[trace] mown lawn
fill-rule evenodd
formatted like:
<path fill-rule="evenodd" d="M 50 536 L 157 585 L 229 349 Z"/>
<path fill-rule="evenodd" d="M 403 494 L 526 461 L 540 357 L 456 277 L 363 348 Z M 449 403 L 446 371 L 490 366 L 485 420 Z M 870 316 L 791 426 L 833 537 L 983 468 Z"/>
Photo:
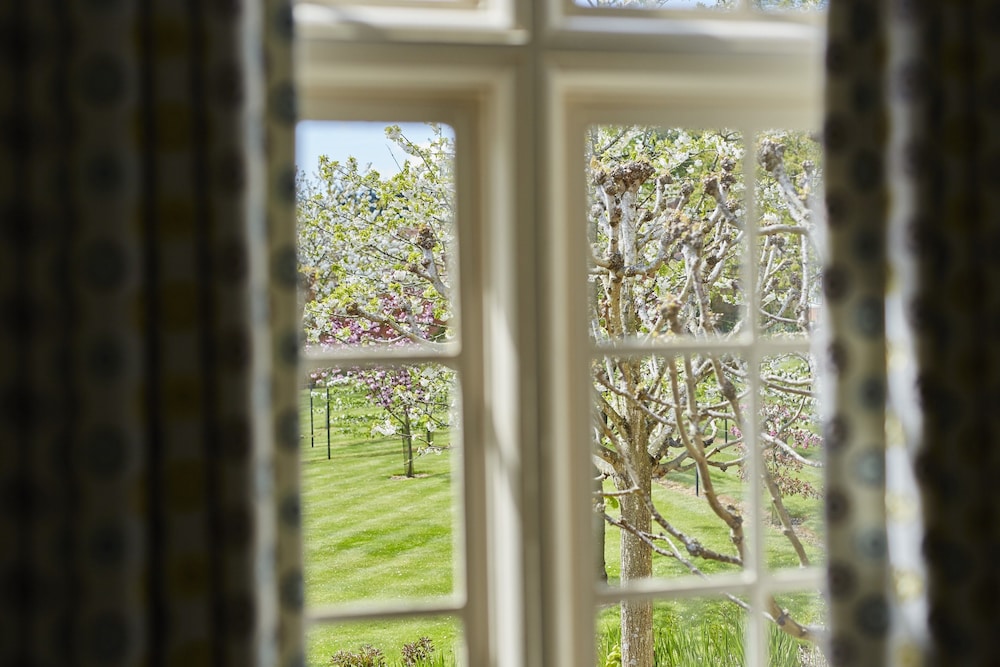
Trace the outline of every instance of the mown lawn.
<path fill-rule="evenodd" d="M 404 479 L 402 445 L 399 437 L 369 437 L 371 423 L 378 413 L 366 406 L 360 396 L 338 387 L 331 395 L 340 402 L 331 413 L 331 459 L 327 458 L 325 415 L 321 401 L 314 402 L 315 441 L 310 440 L 308 393 L 303 393 L 302 485 L 306 605 L 315 606 L 365 600 L 405 600 L 448 595 L 452 590 L 454 575 L 453 540 L 458 516 L 450 470 L 455 451 L 419 456 L 415 461 L 416 478 Z M 338 650 L 356 650 L 365 643 L 381 648 L 390 660 L 398 660 L 401 645 L 428 635 L 440 652 L 454 649 L 460 633 L 458 622 L 449 618 L 424 618 L 414 620 L 323 626 L 310 629 L 307 636 L 307 662 L 309 666 L 329 665 L 330 657 Z M 435 445 L 448 446 L 447 434 L 438 434 Z"/>
<path fill-rule="evenodd" d="M 404 466 L 400 438 L 370 437 L 371 425 L 378 415 L 359 395 L 339 387 L 332 391 L 330 456 L 328 460 L 323 401 L 314 403 L 314 442 L 310 438 L 308 392 L 303 393 L 302 487 L 303 495 L 306 603 L 312 606 L 367 600 L 423 599 L 449 595 L 454 584 L 456 527 L 460 517 L 451 475 L 452 466 L 459 462 L 457 449 L 415 458 L 416 479 L 400 478 Z M 377 646 L 384 652 L 390 666 L 399 660 L 401 645 L 427 635 L 449 665 L 461 639 L 460 623 L 455 619 L 435 617 L 314 627 L 307 632 L 307 664 L 311 667 L 327 666 L 337 650 L 357 650 L 363 643 Z M 657 627 L 667 634 L 701 637 L 695 644 L 718 645 L 720 651 L 730 651 L 744 616 L 730 603 L 711 599 L 658 604 L 656 615 Z M 712 513 L 704 499 L 695 496 L 693 472 L 672 474 L 667 485 L 656 484 L 653 497 L 660 511 L 679 528 L 698 538 L 704 545 L 725 553 L 733 553 L 726 528 Z M 817 499 L 791 498 L 786 505 L 801 528 L 801 538 L 814 564 L 822 564 L 821 504 Z M 765 533 L 765 549 L 770 567 L 793 567 L 798 564 L 779 527 L 770 526 Z M 822 621 L 822 605 L 817 593 L 806 592 L 779 598 L 803 622 L 814 623 Z M 602 656 L 617 631 L 617 607 L 609 607 L 597 613 L 599 652 Z M 738 503 L 743 499 L 743 485 L 734 469 L 714 477 L 718 493 Z M 610 583 L 618 581 L 619 538 L 616 530 L 609 527 L 604 548 Z M 664 577 L 688 576 L 688 569 L 670 558 L 654 557 L 654 574 Z M 705 573 L 732 571 L 733 566 L 698 561 Z M 822 471 L 806 467 L 799 475 L 819 485 Z M 447 434 L 438 433 L 434 444 L 448 446 Z M 662 651 L 688 650 L 683 646 L 663 644 Z M 711 653 L 692 655 L 692 660 L 714 660 Z M 776 649 L 794 654 L 797 647 L 775 644 Z M 670 632 L 681 626 L 683 633 Z"/>

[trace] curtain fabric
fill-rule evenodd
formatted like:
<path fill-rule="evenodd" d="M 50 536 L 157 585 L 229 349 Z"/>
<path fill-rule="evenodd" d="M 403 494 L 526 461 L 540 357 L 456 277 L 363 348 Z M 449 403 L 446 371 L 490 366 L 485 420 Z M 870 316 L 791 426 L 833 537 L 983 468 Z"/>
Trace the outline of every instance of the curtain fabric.
<path fill-rule="evenodd" d="M 1000 213 L 997 203 L 1000 150 L 1000 6 L 994 1 L 830 0 L 827 57 L 826 184 L 829 248 L 825 287 L 832 317 L 827 359 L 836 374 L 825 419 L 828 457 L 829 580 L 832 663 L 839 665 L 997 665 L 996 634 L 1000 627 L 1000 496 L 996 479 L 1000 456 L 994 418 L 1000 386 Z"/>
<path fill-rule="evenodd" d="M 0 437 L 0 665 L 297 665 L 302 663 L 297 450 L 293 131 L 295 115 L 291 75 L 291 12 L 285 0 L 186 2 L 168 0 L 53 2 L 0 3 Z"/>

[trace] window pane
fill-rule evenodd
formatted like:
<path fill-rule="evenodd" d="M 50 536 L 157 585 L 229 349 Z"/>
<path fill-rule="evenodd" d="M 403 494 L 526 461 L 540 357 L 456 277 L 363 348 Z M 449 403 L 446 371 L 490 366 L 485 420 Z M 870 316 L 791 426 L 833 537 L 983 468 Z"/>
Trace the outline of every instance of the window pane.
<path fill-rule="evenodd" d="M 460 620 L 452 617 L 416 617 L 400 620 L 377 620 L 329 625 L 315 625 L 307 630 L 307 667 L 355 667 L 360 666 L 385 667 L 456 667 L 463 664 L 461 658 L 464 652 Z"/>
<path fill-rule="evenodd" d="M 313 605 L 380 599 L 420 599 L 451 594 L 457 560 L 455 527 L 461 504 L 451 473 L 459 471 L 455 373 L 444 366 L 432 364 L 353 368 L 347 365 L 313 372 L 303 399 L 303 503 L 307 603 Z M 307 347 L 352 349 L 381 345 L 404 350 L 455 339 L 455 231 L 453 221 L 453 135 L 450 128 L 432 124 L 309 123 L 299 125 L 298 254 L 304 301 L 304 329 Z"/>
<path fill-rule="evenodd" d="M 759 301 L 758 320 L 762 333 L 772 336 L 805 336 L 817 326 L 822 291 L 820 276 L 821 266 L 818 253 L 821 196 L 822 176 L 821 147 L 818 136 L 808 133 L 776 130 L 763 133 L 757 137 L 758 172 L 755 196 L 759 222 L 759 237 L 755 257 L 758 268 L 756 289 Z"/>
<path fill-rule="evenodd" d="M 303 498 L 306 600 L 309 606 L 375 599 L 422 599 L 452 594 L 456 562 L 456 527 L 460 525 L 459 496 L 452 478 L 461 472 L 454 398 L 457 394 L 454 372 L 435 364 L 401 367 L 319 371 L 314 374 L 314 387 L 303 392 L 302 494 Z"/>
<path fill-rule="evenodd" d="M 454 139 L 450 128 L 434 124 L 388 125 L 369 123 L 301 123 L 299 128 L 298 229 L 299 268 L 304 292 L 304 328 L 307 346 L 332 347 L 431 345 L 454 339 L 457 334 L 455 304 L 458 283 L 455 262 L 457 248 L 454 221 Z"/>
<path fill-rule="evenodd" d="M 808 354 L 790 354 L 766 358 L 761 365 L 760 443 L 763 460 L 763 506 L 767 529 L 764 533 L 769 567 L 775 568 L 825 565 L 823 496 L 824 488 L 823 451 L 814 385 L 815 362 Z"/>
<path fill-rule="evenodd" d="M 630 604 L 651 610 L 651 639 L 654 664 L 684 667 L 724 666 L 739 667 L 749 664 L 749 649 L 746 637 L 749 605 L 744 594 L 715 598 L 696 598 L 653 603 L 635 602 Z M 768 600 L 765 627 L 769 667 L 827 667 L 828 663 L 818 645 L 818 635 L 813 632 L 825 624 L 825 604 L 819 592 L 781 594 Z M 597 666 L 626 663 L 618 662 L 623 651 L 621 605 L 613 605 L 600 610 L 597 615 L 596 642 Z M 625 633 L 633 644 L 649 633 L 637 632 L 631 636 Z M 783 625 L 774 622 L 782 618 Z M 626 620 L 626 628 L 630 627 L 630 621 Z"/>
<path fill-rule="evenodd" d="M 739 572 L 742 567 L 747 536 L 744 520 L 745 449 L 739 433 L 744 410 L 746 363 L 729 355 L 692 355 L 673 358 L 607 358 L 593 366 L 596 393 L 594 470 L 595 476 L 595 510 L 605 523 L 594 522 L 598 543 L 605 562 L 597 564 L 597 575 L 615 586 L 623 580 Z"/>
<path fill-rule="evenodd" d="M 795 11 L 799 12 L 808 11 L 825 11 L 828 6 L 828 0 L 750 0 L 752 7 L 767 11 Z"/>
<path fill-rule="evenodd" d="M 364 7 L 368 6 L 413 8 L 411 7 L 450 9 L 456 7 L 475 7 L 484 3 L 480 0 L 318 0 L 323 4 L 343 5 Z"/>
<path fill-rule="evenodd" d="M 747 664 L 746 629 L 747 613 L 742 606 L 746 603 L 735 596 L 731 599 L 721 598 L 698 598 L 665 602 L 635 602 L 630 604 L 651 611 L 651 633 L 630 631 L 631 621 L 625 620 L 625 637 L 631 645 L 641 644 L 647 636 L 651 644 L 654 665 L 693 667 L 741 667 Z M 628 664 L 622 653 L 630 651 L 631 647 L 623 648 L 621 605 L 614 605 L 598 611 L 596 634 L 598 666 Z M 791 667 L 800 663 L 771 663 Z"/>
<path fill-rule="evenodd" d="M 622 126 L 594 126 L 587 132 L 590 261 L 591 335 L 597 341 L 637 338 L 649 340 L 678 336 L 724 337 L 742 329 L 745 302 L 741 281 L 741 257 L 745 245 L 742 166 L 743 144 L 740 134 L 734 131 Z"/>
<path fill-rule="evenodd" d="M 575 4 L 582 7 L 637 9 L 701 9 L 732 10 L 739 7 L 740 0 L 574 0 Z"/>
<path fill-rule="evenodd" d="M 771 621 L 769 625 L 769 665 L 783 665 L 809 667 L 828 667 L 828 662 L 819 646 L 827 623 L 826 603 L 821 593 L 815 590 L 811 591 L 778 594 L 769 599 L 770 608 L 767 612 L 771 619 L 781 618 L 784 622 L 779 626 Z"/>

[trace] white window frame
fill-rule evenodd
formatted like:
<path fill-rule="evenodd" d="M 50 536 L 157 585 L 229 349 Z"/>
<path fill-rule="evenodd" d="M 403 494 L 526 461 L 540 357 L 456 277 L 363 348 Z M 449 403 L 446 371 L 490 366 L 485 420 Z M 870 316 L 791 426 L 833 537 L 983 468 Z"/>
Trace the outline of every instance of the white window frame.
<path fill-rule="evenodd" d="M 751 142 L 755 131 L 773 128 L 819 127 L 821 42 L 816 22 L 760 14 L 749 20 L 656 17 L 653 28 L 638 15 L 604 20 L 576 11 L 569 0 L 502 0 L 464 9 L 415 8 L 420 21 L 369 13 L 344 20 L 339 7 L 298 6 L 296 15 L 299 36 L 298 75 L 302 119 L 387 121 L 435 120 L 455 127 L 462 345 L 444 355 L 421 352 L 306 356 L 306 370 L 338 361 L 395 363 L 437 360 L 457 368 L 461 376 L 464 479 L 464 568 L 455 597 L 430 604 L 357 604 L 307 611 L 312 623 L 447 613 L 463 619 L 468 667 L 577 667 L 594 664 L 595 605 L 629 597 L 665 599 L 726 591 L 746 593 L 759 609 L 767 593 L 821 585 L 818 570 L 769 573 L 762 569 L 759 539 L 743 573 L 706 582 L 656 580 L 612 591 L 595 581 L 592 564 L 589 458 L 579 455 L 579 443 L 590 442 L 591 390 L 589 360 L 599 353 L 587 336 L 585 235 L 575 228 L 585 217 L 583 130 L 592 123 L 636 123 L 662 126 L 735 127 Z M 713 345 L 736 351 L 753 363 L 769 353 L 808 351 L 808 344 L 764 340 L 751 332 L 739 340 Z M 751 665 L 766 665 L 763 624 L 751 617 Z M 652 347 L 616 346 L 627 351 L 682 352 L 706 348 L 705 342 L 690 341 Z M 757 476 L 751 473 L 750 520 L 756 526 L 761 512 Z M 744 171 L 749 194 L 755 163 L 749 149 Z M 469 27 L 469 15 L 492 21 Z M 752 195 L 748 194 L 747 219 L 753 218 Z"/>
<path fill-rule="evenodd" d="M 529 39 L 522 20 L 524 13 L 523 0 L 445 0 L 425 2 L 421 0 L 383 0 L 373 3 L 362 0 L 315 0 L 311 2 L 297 2 L 295 13 L 296 23 L 301 27 L 300 36 L 315 37 L 322 34 L 325 38 L 357 43 L 396 43 L 523 44 Z"/>

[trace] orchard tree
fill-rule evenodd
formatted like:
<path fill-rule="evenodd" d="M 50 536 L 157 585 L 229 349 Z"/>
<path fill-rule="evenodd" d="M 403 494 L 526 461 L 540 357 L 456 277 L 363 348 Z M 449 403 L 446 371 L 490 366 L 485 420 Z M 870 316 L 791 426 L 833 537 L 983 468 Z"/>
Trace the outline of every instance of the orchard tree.
<path fill-rule="evenodd" d="M 451 412 L 448 402 L 451 374 L 446 368 L 434 365 L 410 366 L 387 368 L 380 367 L 350 371 L 347 376 L 366 389 L 369 396 L 384 412 L 387 417 L 385 421 L 372 426 L 372 432 L 385 436 L 399 435 L 402 440 L 404 476 L 414 477 L 414 443 L 422 441 L 424 447 L 417 446 L 418 451 L 435 451 L 434 438 L 435 432 L 448 425 L 448 416 Z"/>

